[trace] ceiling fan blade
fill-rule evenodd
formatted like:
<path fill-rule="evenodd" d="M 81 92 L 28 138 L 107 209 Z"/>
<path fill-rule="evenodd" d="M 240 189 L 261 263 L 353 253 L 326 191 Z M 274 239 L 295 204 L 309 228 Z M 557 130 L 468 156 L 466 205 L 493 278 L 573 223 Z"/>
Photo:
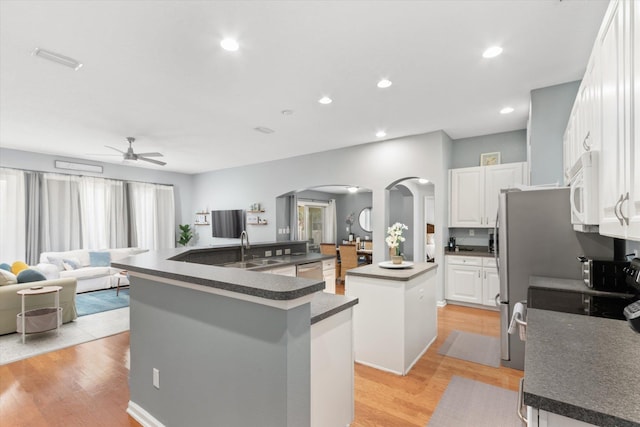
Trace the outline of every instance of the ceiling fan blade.
<path fill-rule="evenodd" d="M 158 152 L 151 152 L 149 153 L 135 153 L 139 156 L 150 157 L 163 157 L 163 154 Z"/>
<path fill-rule="evenodd" d="M 109 146 L 104 145 L 106 146 L 104 147 L 106 147 L 119 152 L 120 153 L 125 154 L 125 152 L 113 147 Z"/>
<path fill-rule="evenodd" d="M 142 157 L 139 154 L 138 156 L 138 160 L 146 161 L 151 163 L 163 166 L 166 165 L 166 162 L 164 162 L 153 159 Z"/>

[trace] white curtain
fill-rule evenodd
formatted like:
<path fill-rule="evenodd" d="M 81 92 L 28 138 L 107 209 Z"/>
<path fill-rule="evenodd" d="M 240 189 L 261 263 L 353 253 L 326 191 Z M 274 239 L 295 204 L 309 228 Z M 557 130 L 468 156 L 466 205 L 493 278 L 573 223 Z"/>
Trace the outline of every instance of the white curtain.
<path fill-rule="evenodd" d="M 79 196 L 82 221 L 82 249 L 119 248 L 128 246 L 128 229 L 126 219 L 126 204 L 124 190 L 124 183 L 120 181 L 93 177 L 82 177 L 79 182 Z"/>
<path fill-rule="evenodd" d="M 5 262 L 10 264 L 18 260 L 24 261 L 26 249 L 25 188 L 25 180 L 23 171 L 1 168 L 0 170 L 0 262 Z"/>
<path fill-rule="evenodd" d="M 323 229 L 323 243 L 335 243 L 337 234 L 336 225 L 337 220 L 336 207 L 335 199 L 330 199 L 328 205 L 325 210 L 325 223 Z"/>
<path fill-rule="evenodd" d="M 81 232 L 82 228 L 80 216 L 79 176 L 47 173 L 43 174 L 41 193 L 42 197 L 41 210 L 41 248 L 43 252 L 56 251 L 67 251 L 81 248 Z"/>
<path fill-rule="evenodd" d="M 131 245 L 151 250 L 176 247 L 174 194 L 172 186 L 145 183 L 129 182 L 127 186 L 130 211 Z"/>

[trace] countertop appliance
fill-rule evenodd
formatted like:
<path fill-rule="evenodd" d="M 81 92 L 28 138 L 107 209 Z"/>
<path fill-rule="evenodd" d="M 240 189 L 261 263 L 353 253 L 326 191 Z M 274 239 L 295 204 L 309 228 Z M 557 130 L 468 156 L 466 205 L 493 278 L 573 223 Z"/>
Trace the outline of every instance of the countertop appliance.
<path fill-rule="evenodd" d="M 498 219 L 496 225 L 496 255 L 500 281 L 500 293 L 495 297 L 500 304 L 501 332 L 501 356 L 503 366 L 519 369 L 524 369 L 524 343 L 517 336 L 508 334 L 508 328 L 515 304 L 526 300 L 530 276 L 543 276 L 582 280 L 580 265 L 576 263 L 576 256 L 581 254 L 588 257 L 600 259 L 613 259 L 613 239 L 592 233 L 581 233 L 575 231 L 571 222 L 570 188 L 533 187 L 529 189 L 518 189 L 502 190 L 499 199 Z"/>
<path fill-rule="evenodd" d="M 586 286 L 593 289 L 614 292 L 624 292 L 628 286 L 626 281 L 627 276 L 626 269 L 630 266 L 630 262 L 626 261 L 602 260 L 591 259 L 583 256 L 577 258 L 582 264 L 582 277 Z"/>

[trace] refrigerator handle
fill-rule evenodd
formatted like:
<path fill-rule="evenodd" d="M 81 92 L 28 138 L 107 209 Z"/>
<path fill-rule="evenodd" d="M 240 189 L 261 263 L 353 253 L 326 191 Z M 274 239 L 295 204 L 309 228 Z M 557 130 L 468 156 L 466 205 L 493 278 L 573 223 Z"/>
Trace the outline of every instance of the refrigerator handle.
<path fill-rule="evenodd" d="M 497 272 L 499 273 L 500 271 L 499 256 L 498 257 L 499 246 L 498 242 L 499 222 L 499 208 L 496 214 L 496 220 L 494 226 L 494 257 L 496 262 Z"/>
<path fill-rule="evenodd" d="M 500 295 L 499 293 L 495 296 L 494 300 L 497 307 L 500 305 Z"/>

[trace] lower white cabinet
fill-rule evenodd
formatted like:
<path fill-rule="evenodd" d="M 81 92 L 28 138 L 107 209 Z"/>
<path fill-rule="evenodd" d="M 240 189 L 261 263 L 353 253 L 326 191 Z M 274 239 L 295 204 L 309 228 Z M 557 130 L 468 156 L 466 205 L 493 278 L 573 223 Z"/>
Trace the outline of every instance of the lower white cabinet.
<path fill-rule="evenodd" d="M 325 282 L 325 287 L 324 291 L 326 292 L 335 294 L 336 272 L 336 258 L 331 259 L 322 261 L 323 265 L 323 278 Z"/>
<path fill-rule="evenodd" d="M 594 427 L 595 425 L 571 418 L 543 410 L 527 406 L 527 411 L 528 427 Z"/>
<path fill-rule="evenodd" d="M 452 255 L 448 255 L 445 257 L 447 266 L 446 273 L 446 296 L 447 300 L 481 305 L 493 307 L 496 307 L 495 298 L 499 291 L 499 278 L 494 258 Z"/>

